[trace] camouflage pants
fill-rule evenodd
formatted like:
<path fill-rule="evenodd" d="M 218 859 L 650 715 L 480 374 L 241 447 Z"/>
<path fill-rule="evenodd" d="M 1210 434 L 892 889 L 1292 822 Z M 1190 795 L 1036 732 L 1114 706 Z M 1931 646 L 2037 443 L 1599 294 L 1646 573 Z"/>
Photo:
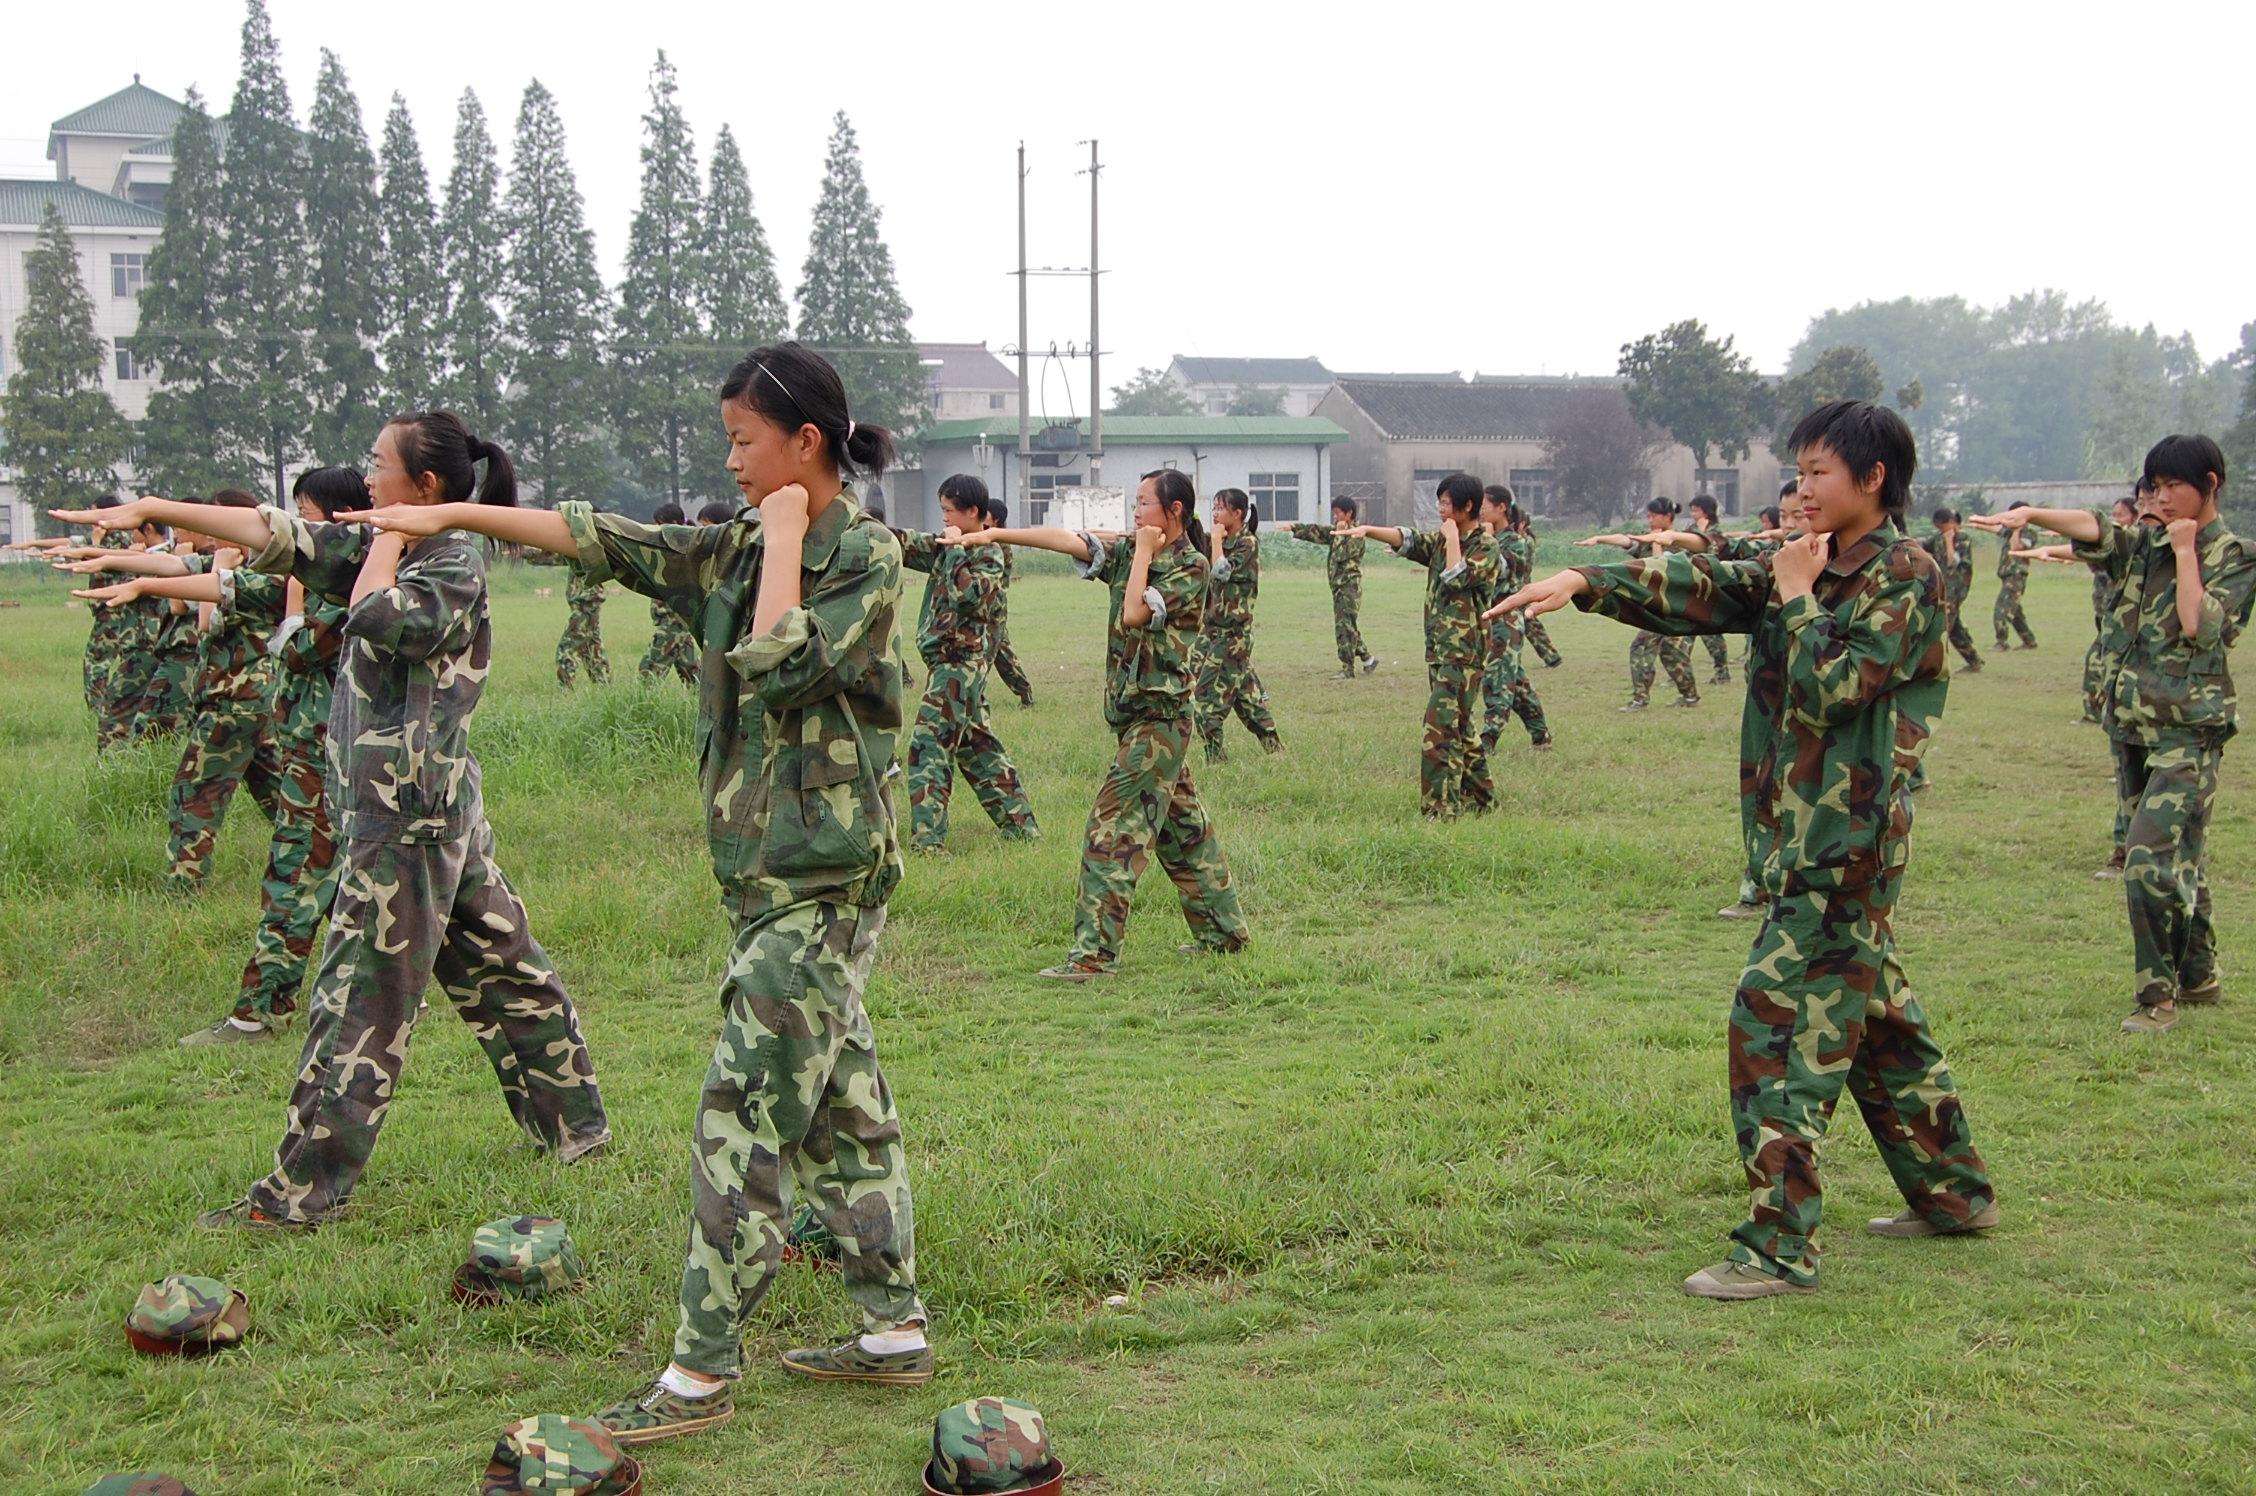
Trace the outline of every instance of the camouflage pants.
<path fill-rule="evenodd" d="M 1229 951 L 1243 946 L 1249 937 L 1220 843 L 1197 795 L 1187 760 L 1192 728 L 1188 720 L 1132 722 L 1121 729 L 1116 760 L 1100 787 L 1087 826 L 1079 882 L 1075 935 L 1069 959 L 1110 970 L 1117 964 L 1135 888 L 1153 852 L 1178 892 L 1187 926 L 1202 946 Z"/>
<path fill-rule="evenodd" d="M 336 889 L 335 844 L 326 805 L 324 748 L 319 734 L 311 742 L 286 744 L 281 754 L 281 769 L 276 788 L 276 822 L 261 887 L 261 917 L 252 955 L 243 972 L 233 1017 L 274 1026 L 296 1010 L 316 930 L 329 909 Z"/>
<path fill-rule="evenodd" d="M 135 740 L 181 733 L 191 719 L 190 679 L 197 665 L 194 651 L 173 650 L 162 654 L 141 656 L 134 664 L 146 672 L 139 689 L 131 694 L 133 717 L 127 735 Z"/>
<path fill-rule="evenodd" d="M 996 647 L 992 662 L 992 672 L 1023 705 L 1032 706 L 1033 694 L 1030 682 L 1005 630 L 998 626 Z"/>
<path fill-rule="evenodd" d="M 512 1119 L 537 1145 L 548 1150 L 594 1142 L 609 1128 L 574 1006 L 528 926 L 526 910 L 493 858 L 493 832 L 484 821 L 456 841 L 426 845 L 354 840 L 344 846 L 326 950 L 315 983 L 305 1044 L 274 1171 L 252 1188 L 249 1198 L 264 1213 L 291 1220 L 313 1220 L 344 1205 L 371 1155 L 404 1063 L 419 1001 L 434 976 L 490 1059 Z"/>
<path fill-rule="evenodd" d="M 1332 587 L 1332 600 L 1336 650 L 1344 673 L 1351 672 L 1370 657 L 1359 628 L 1360 581 L 1349 585 Z"/>
<path fill-rule="evenodd" d="M 1713 666 L 1713 682 L 1718 683 L 1727 683 L 1731 680 L 1727 647 L 1721 635 L 1707 634 L 1700 637 Z"/>
<path fill-rule="evenodd" d="M 198 713 L 169 792 L 168 881 L 176 887 L 193 888 L 206 876 L 218 833 L 235 790 L 245 784 L 270 821 L 279 826 L 283 818 L 278 799 L 284 764 L 266 702 L 230 700 L 211 704 Z"/>
<path fill-rule="evenodd" d="M 1484 757 L 1493 752 L 1507 718 L 1516 713 L 1527 729 L 1532 743 L 1544 744 L 1552 740 L 1540 701 L 1521 663 L 1520 651 L 1523 629 L 1508 617 L 1492 625 L 1483 683 L 1484 707 L 1481 746 Z"/>
<path fill-rule="evenodd" d="M 1665 636 L 1641 630 L 1632 641 L 1629 657 L 1632 702 L 1648 703 L 1654 682 L 1656 660 L 1684 700 L 1698 701 L 1699 693 L 1690 669 L 1690 641 L 1686 638 Z"/>
<path fill-rule="evenodd" d="M 584 666 L 591 682 L 604 685 L 610 681 L 610 668 L 601 637 L 601 608 L 599 599 L 594 606 L 570 605 L 566 628 L 558 643 L 556 654 L 556 672 L 559 685 L 568 689 L 575 684 L 578 670 Z"/>
<path fill-rule="evenodd" d="M 2182 988 L 2200 986 L 2216 973 L 2216 958 L 2206 857 L 2206 832 L 2213 807 L 2222 750 L 2209 746 L 2158 747 L 2126 742 L 2118 745 L 2119 786 L 2126 811 L 2124 883 L 2134 946 L 2136 1000 L 2144 1006 L 2174 1000 Z"/>
<path fill-rule="evenodd" d="M 126 685 L 130 654 L 121 633 L 122 619 L 112 617 L 118 610 L 104 609 L 98 615 L 94 632 L 90 635 L 84 665 L 86 701 L 95 719 L 98 751 L 115 746 L 130 739 L 135 710 L 135 693 Z"/>
<path fill-rule="evenodd" d="M 2108 661 L 2101 638 L 2096 635 L 2087 650 L 2083 665 L 2082 682 L 2083 717 L 2085 721 L 2097 723 L 2102 720 L 2102 712 L 2106 698 L 2106 676 Z"/>
<path fill-rule="evenodd" d="M 639 668 L 644 682 L 656 682 L 670 671 L 693 688 L 698 684 L 698 645 L 679 616 L 664 604 L 652 603 L 653 637 Z"/>
<path fill-rule="evenodd" d="M 910 746 L 907 775 L 910 789 L 913 845 L 930 848 L 944 846 L 954 777 L 959 768 L 995 826 L 1009 839 L 1027 839 L 1038 833 L 1035 818 L 1018 774 L 993 730 L 985 698 L 985 672 L 977 666 L 945 663 L 934 667 L 918 711 Z"/>
<path fill-rule="evenodd" d="M 2112 831 L 2113 858 L 2119 866 L 2125 857 L 2128 828 L 2139 799 L 2131 784 L 2131 771 L 2126 755 L 2129 745 L 2110 736 L 2109 740 L 2115 785 L 2115 811 Z"/>
<path fill-rule="evenodd" d="M 1974 642 L 1963 621 L 1963 598 L 1946 601 L 1946 614 L 1948 622 L 1947 641 L 1968 665 L 1980 665 L 1980 660 Z"/>
<path fill-rule="evenodd" d="M 1466 810 L 1486 811 L 1496 799 L 1478 721 L 1484 664 L 1483 660 L 1428 660 L 1429 698 L 1425 716 L 1420 772 L 1421 813 L 1451 819 Z"/>
<path fill-rule="evenodd" d="M 1853 1096 L 1897 1188 L 1913 1211 L 1939 1228 L 1956 1229 L 1995 1198 L 1948 1068 L 1897 959 L 1891 925 L 1897 877 L 1861 889 L 1776 896 L 1770 904 L 1735 995 L 1728 1027 L 1731 1116 L 1751 1198 L 1750 1218 L 1733 1232 L 1732 1259 L 1804 1284 L 1816 1280 L 1821 1199 L 1817 1151 L 1844 1085 Z"/>
<path fill-rule="evenodd" d="M 693 1138 L 692 1211 L 673 1361 L 706 1376 L 736 1377 L 745 1323 L 772 1284 L 790 1220 L 784 1174 L 801 1181 L 839 1249 L 844 1286 L 862 1309 L 865 1332 L 880 1332 L 923 1321 L 927 1315 L 915 1289 L 912 1197 L 893 1097 L 878 1061 L 863 998 L 886 911 L 806 902 L 737 929 L 721 994 L 723 1024 L 702 1089 Z"/>
<path fill-rule="evenodd" d="M 2009 647 L 2008 629 L 2015 631 L 2024 645 L 2033 647 L 2036 642 L 2025 615 L 2022 602 L 2026 584 L 2026 575 L 2001 577 L 1999 592 L 1993 607 L 1993 624 L 1996 647 L 2002 651 Z"/>
<path fill-rule="evenodd" d="M 1279 745 L 1278 731 L 1252 660 L 1252 636 L 1249 630 L 1233 630 L 1218 634 L 1201 634 L 1196 659 L 1195 711 L 1198 729 L 1204 742 L 1208 762 L 1221 762 L 1226 756 L 1222 732 L 1232 713 L 1271 751 Z"/>
<path fill-rule="evenodd" d="M 1561 664 L 1562 657 L 1551 640 L 1546 627 L 1540 618 L 1529 618 L 1523 623 L 1527 642 L 1546 666 L 1554 668 Z"/>

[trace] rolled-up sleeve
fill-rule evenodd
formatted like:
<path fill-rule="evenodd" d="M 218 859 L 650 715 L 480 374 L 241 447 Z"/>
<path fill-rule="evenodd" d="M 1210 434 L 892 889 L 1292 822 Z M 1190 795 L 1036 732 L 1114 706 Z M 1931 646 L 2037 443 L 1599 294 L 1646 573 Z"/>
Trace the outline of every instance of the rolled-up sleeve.
<path fill-rule="evenodd" d="M 481 569 L 469 560 L 466 548 L 461 547 L 404 568 L 392 586 L 369 593 L 350 609 L 344 621 L 345 635 L 365 641 L 380 652 L 420 662 L 468 646 L 486 590 Z"/>
<path fill-rule="evenodd" d="M 245 562 L 248 569 L 265 574 L 295 577 L 308 592 L 341 599 L 349 598 L 368 548 L 370 532 L 365 526 L 306 521 L 291 510 L 266 504 L 258 511 L 270 531 L 267 544 Z"/>
<path fill-rule="evenodd" d="M 557 506 L 578 550 L 576 562 L 587 579 L 598 583 L 616 580 L 628 589 L 659 601 L 684 620 L 695 620 L 710 585 L 710 559 L 722 541 L 727 526 L 647 525 L 609 513 L 597 513 L 586 503 L 574 501 Z"/>

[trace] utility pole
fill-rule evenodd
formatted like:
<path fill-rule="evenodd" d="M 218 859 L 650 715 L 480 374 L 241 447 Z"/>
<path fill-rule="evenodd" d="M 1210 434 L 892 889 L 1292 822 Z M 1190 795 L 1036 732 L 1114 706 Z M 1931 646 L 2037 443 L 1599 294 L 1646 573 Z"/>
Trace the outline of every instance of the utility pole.
<path fill-rule="evenodd" d="M 1022 140 L 1018 146 L 1017 183 L 1018 225 L 1018 343 L 1017 366 L 1018 404 L 1017 438 L 1018 469 L 1022 492 L 1027 484 L 1031 457 L 1028 346 L 1029 337 L 1025 147 Z M 1006 472 L 999 484 L 1003 501 L 1011 504 Z"/>
<path fill-rule="evenodd" d="M 1090 150 L 1089 174 L 1091 191 L 1090 212 L 1091 244 L 1088 270 L 1090 295 L 1090 456 L 1089 483 L 1092 488 L 1100 487 L 1103 450 L 1101 363 L 1100 342 L 1099 178 L 1102 168 L 1098 153 L 1098 143 L 1093 137 L 1088 143 Z"/>

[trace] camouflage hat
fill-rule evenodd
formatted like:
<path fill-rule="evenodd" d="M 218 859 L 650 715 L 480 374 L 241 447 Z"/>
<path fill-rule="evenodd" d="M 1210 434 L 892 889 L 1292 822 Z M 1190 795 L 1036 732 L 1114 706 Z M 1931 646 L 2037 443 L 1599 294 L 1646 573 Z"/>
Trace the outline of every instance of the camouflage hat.
<path fill-rule="evenodd" d="M 470 1305 L 493 1305 L 507 1298 L 537 1299 L 576 1290 L 585 1284 L 584 1266 L 561 1221 L 537 1216 L 520 1216 L 489 1221 L 475 1231 L 470 1258 L 457 1270 L 452 1287 L 455 1298 Z"/>
<path fill-rule="evenodd" d="M 240 1342 L 248 1331 L 250 1316 L 247 1296 L 214 1279 L 191 1275 L 172 1275 L 144 1287 L 128 1315 L 125 1330 L 132 1347 L 146 1354 L 196 1355 L 211 1352 Z"/>
<path fill-rule="evenodd" d="M 194 1496 L 194 1492 L 179 1480 L 167 1475 L 143 1472 L 113 1474 L 103 1477 L 85 1491 L 82 1496 Z"/>
<path fill-rule="evenodd" d="M 933 1457 L 923 1473 L 926 1490 L 936 1496 L 970 1496 L 974 1493 L 1013 1493 L 1017 1496 L 1050 1496 L 1061 1489 L 1066 1468 L 1051 1455 L 1045 1421 L 1038 1409 L 1017 1400 L 982 1396 L 945 1409 L 935 1421 L 932 1443 Z"/>
<path fill-rule="evenodd" d="M 480 1496 L 546 1496 L 550 1493 L 569 1493 L 573 1496 L 638 1496 L 642 1489 L 640 1464 L 622 1452 L 609 1430 L 593 1422 L 546 1414 L 519 1420 L 503 1430 L 479 1485 Z"/>

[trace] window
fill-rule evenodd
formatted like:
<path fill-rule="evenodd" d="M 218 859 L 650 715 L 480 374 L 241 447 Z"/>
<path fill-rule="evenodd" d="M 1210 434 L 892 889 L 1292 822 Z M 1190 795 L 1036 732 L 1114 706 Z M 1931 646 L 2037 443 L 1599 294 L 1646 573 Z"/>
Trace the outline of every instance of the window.
<path fill-rule="evenodd" d="M 1227 415 L 1232 397 L 1226 394 L 1209 396 L 1207 402 L 1207 413 L 1211 415 Z"/>
<path fill-rule="evenodd" d="M 117 380 L 122 382 L 142 379 L 146 377 L 131 348 L 121 342 L 115 349 L 115 372 Z"/>
<path fill-rule="evenodd" d="M 1424 526 L 1437 525 L 1439 519 L 1438 484 L 1459 469 L 1446 469 L 1418 469 L 1413 471 L 1412 492 L 1412 523 Z"/>
<path fill-rule="evenodd" d="M 1068 472 L 1037 472 L 1029 475 L 1027 481 L 1027 526 L 1038 526 L 1048 523 L 1052 499 L 1058 491 L 1083 486 L 1082 476 Z"/>
<path fill-rule="evenodd" d="M 138 296 L 145 283 L 147 255 L 139 253 L 111 253 L 110 260 L 114 299 L 126 299 Z"/>
<path fill-rule="evenodd" d="M 1714 496 L 1722 513 L 1734 515 L 1740 513 L 1740 475 L 1737 469 L 1702 469 L 1697 470 L 1695 481 L 1695 493 L 1705 493 Z"/>
<path fill-rule="evenodd" d="M 1265 520 L 1296 522 L 1300 519 L 1300 478 L 1298 472 L 1253 472 L 1248 474 L 1247 485 L 1248 493 Z"/>
<path fill-rule="evenodd" d="M 1547 468 L 1509 469 L 1507 482 L 1521 508 L 1530 513 L 1548 513 L 1556 496 L 1555 471 Z"/>
<path fill-rule="evenodd" d="M 988 410 L 993 411 L 1000 411 L 1006 408 L 1006 395 L 999 393 L 991 393 L 988 397 Z"/>

